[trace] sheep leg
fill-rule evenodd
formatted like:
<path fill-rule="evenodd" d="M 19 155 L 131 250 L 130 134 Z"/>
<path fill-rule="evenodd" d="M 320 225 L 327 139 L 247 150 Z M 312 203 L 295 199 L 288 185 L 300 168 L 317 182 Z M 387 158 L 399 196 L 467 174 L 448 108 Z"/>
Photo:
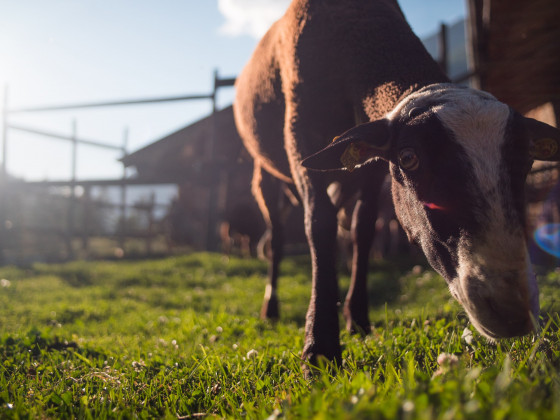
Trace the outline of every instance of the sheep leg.
<path fill-rule="evenodd" d="M 313 193 L 304 199 L 305 211 L 305 225 L 312 258 L 312 289 L 310 302 L 306 317 L 305 340 L 302 358 L 312 365 L 316 365 L 323 358 L 329 361 L 333 361 L 340 366 L 341 362 L 341 349 L 339 339 L 339 329 L 338 312 L 339 294 L 336 273 L 336 241 L 337 227 L 336 210 L 326 193 L 322 193 L 320 189 L 312 188 Z"/>
<path fill-rule="evenodd" d="M 361 192 L 361 197 L 357 202 L 352 217 L 352 225 L 351 229 L 353 244 L 353 254 L 351 283 L 346 297 L 343 311 L 346 321 L 346 328 L 351 333 L 368 334 L 371 330 L 368 311 L 367 277 L 369 266 L 369 256 L 375 233 L 375 224 L 378 213 L 378 201 L 386 170 L 386 164 L 379 162 L 362 169 L 364 173 L 364 178 L 368 180 Z"/>
<path fill-rule="evenodd" d="M 366 201 L 358 200 L 353 215 L 352 231 L 353 247 L 352 274 L 350 286 L 346 298 L 343 311 L 346 321 L 346 328 L 351 333 L 359 333 L 364 335 L 370 333 L 370 323 L 368 315 L 367 277 L 369 257 L 369 253 L 374 236 L 375 228 L 375 219 L 377 212 L 376 204 Z"/>
<path fill-rule="evenodd" d="M 281 210 L 280 201 L 283 195 L 282 182 L 265 171 L 255 162 L 255 167 L 253 179 L 253 192 L 266 222 L 270 244 L 268 258 L 269 262 L 268 273 L 268 282 L 265 290 L 265 294 L 260 314 L 262 319 L 278 320 L 279 316 L 279 304 L 277 293 L 279 266 L 283 253 L 284 240 L 282 214 Z"/>

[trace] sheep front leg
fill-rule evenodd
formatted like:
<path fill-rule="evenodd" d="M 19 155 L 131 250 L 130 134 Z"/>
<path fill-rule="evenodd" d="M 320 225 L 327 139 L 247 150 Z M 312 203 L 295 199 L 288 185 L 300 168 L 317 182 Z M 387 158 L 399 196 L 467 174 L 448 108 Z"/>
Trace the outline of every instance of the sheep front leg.
<path fill-rule="evenodd" d="M 328 361 L 333 361 L 340 366 L 341 362 L 341 348 L 339 338 L 339 325 L 338 314 L 339 294 L 336 273 L 336 239 L 337 227 L 336 210 L 330 201 L 326 193 L 314 190 L 311 197 L 306 197 L 305 206 L 305 226 L 311 253 L 312 263 L 312 286 L 311 297 L 306 317 L 305 338 L 303 353 L 303 359 L 316 366 L 323 357 Z"/>

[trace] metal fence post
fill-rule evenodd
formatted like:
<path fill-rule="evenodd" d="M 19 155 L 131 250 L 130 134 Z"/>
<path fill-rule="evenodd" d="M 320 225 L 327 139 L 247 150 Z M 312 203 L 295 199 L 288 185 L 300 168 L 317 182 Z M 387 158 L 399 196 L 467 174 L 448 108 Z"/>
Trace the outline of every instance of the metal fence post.
<path fill-rule="evenodd" d="M 126 237 L 126 227 L 127 223 L 126 219 L 127 215 L 127 205 L 126 201 L 127 197 L 127 188 L 126 183 L 127 173 L 127 169 L 123 161 L 123 169 L 121 189 L 120 218 L 121 222 L 121 226 L 119 238 L 119 247 L 124 251 L 125 247 Z M 122 146 L 123 159 L 127 154 L 128 142 L 128 138 L 129 134 L 128 127 L 125 127 L 123 134 L 123 148 Z"/>
<path fill-rule="evenodd" d="M 5 261 L 6 235 L 6 228 L 5 224 L 7 219 L 7 208 L 6 204 L 8 188 L 7 161 L 7 143 L 8 121 L 8 86 L 6 85 L 4 89 L 4 93 L 2 115 L 2 168 L 0 176 L 1 177 L 0 182 L 0 265 L 4 265 Z"/>
<path fill-rule="evenodd" d="M 75 222 L 76 187 L 77 175 L 77 147 L 78 143 L 77 138 L 77 124 L 76 119 L 73 119 L 72 124 L 72 134 L 71 139 L 72 143 L 71 162 L 71 173 L 70 192 L 68 208 L 67 232 L 66 236 L 68 259 L 74 259 L 73 245 Z"/>
<path fill-rule="evenodd" d="M 438 63 L 440 67 L 445 74 L 448 74 L 448 57 L 447 26 L 445 23 L 441 23 L 440 30 L 438 34 Z"/>
<path fill-rule="evenodd" d="M 8 120 L 8 86 L 6 85 L 4 89 L 3 107 L 2 114 L 3 123 L 2 136 L 2 171 L 3 183 L 6 179 L 7 175 L 7 142 Z"/>
<path fill-rule="evenodd" d="M 82 228 L 81 232 L 82 236 L 82 250 L 87 256 L 89 253 L 89 245 L 91 221 L 91 215 L 92 213 L 91 208 L 92 204 L 91 195 L 91 186 L 85 186 L 82 198 L 82 208 L 83 213 Z"/>

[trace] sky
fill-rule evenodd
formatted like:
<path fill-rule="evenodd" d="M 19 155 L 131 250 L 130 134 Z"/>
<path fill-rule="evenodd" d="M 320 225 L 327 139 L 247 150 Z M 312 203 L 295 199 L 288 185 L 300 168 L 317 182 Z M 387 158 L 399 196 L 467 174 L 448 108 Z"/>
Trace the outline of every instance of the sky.
<path fill-rule="evenodd" d="M 0 0 L 0 107 L 4 103 L 11 109 L 39 106 L 165 97 L 212 93 L 215 70 L 222 77 L 235 77 L 249 58 L 259 39 L 274 20 L 281 16 L 289 4 L 288 0 Z M 212 108 L 209 100 L 33 113 L 12 113 L 8 123 L 71 136 L 75 128 L 77 137 L 127 148 L 132 152 L 209 114 Z M 71 148 L 70 143 L 8 129 L 6 167 L 11 175 L 28 180 L 65 180 L 71 176 Z M 437 32 L 441 22 L 452 23 L 466 16 L 465 0 L 400 0 L 400 4 L 412 28 L 422 38 Z M 123 169 L 119 162 L 122 152 L 81 145 L 78 149 L 77 179 L 110 179 L 122 177 Z M 233 87 L 219 90 L 217 103 L 221 109 L 233 101 Z"/>

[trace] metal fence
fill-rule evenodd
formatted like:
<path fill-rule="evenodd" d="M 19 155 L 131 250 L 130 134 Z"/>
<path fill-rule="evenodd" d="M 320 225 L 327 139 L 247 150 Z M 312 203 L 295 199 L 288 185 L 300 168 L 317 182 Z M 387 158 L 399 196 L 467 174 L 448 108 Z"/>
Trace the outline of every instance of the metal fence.
<path fill-rule="evenodd" d="M 179 180 L 141 180 L 128 177 L 124 165 L 122 178 L 111 180 L 77 180 L 77 151 L 79 146 L 86 145 L 103 149 L 122 152 L 123 157 L 127 155 L 128 130 L 124 130 L 121 147 L 96 140 L 77 137 L 77 120 L 72 120 L 72 132 L 69 136 L 41 129 L 10 123 L 10 116 L 25 113 L 40 113 L 70 110 L 200 100 L 211 101 L 213 115 L 217 109 L 217 92 L 221 87 L 233 86 L 235 78 L 220 78 L 215 71 L 213 92 L 206 94 L 200 94 L 87 103 L 68 104 L 37 107 L 10 108 L 8 101 L 8 88 L 4 92 L 2 147 L 3 158 L 0 175 L 0 263 L 18 263 L 33 259 L 64 260 L 91 255 L 91 239 L 103 237 L 113 240 L 117 254 L 127 248 L 127 242 L 141 240 L 144 244 L 144 255 L 153 254 L 153 242 L 166 234 L 164 221 L 155 219 L 156 209 L 169 204 L 156 203 L 153 197 L 145 203 L 127 204 L 127 190 L 135 186 L 174 184 Z M 46 139 L 69 142 L 72 147 L 70 180 L 60 181 L 23 182 L 10 178 L 7 169 L 10 131 L 20 131 Z M 112 233 L 105 229 L 93 228 L 92 216 L 99 213 L 101 208 L 120 212 Z M 120 198 L 117 202 L 100 199 L 92 199 L 91 192 L 94 187 L 120 188 Z M 47 215 L 40 225 L 31 225 L 28 218 L 37 219 L 37 215 L 24 217 L 23 207 L 54 211 L 50 221 Z M 144 230 L 129 226 L 133 213 L 145 215 Z M 208 245 L 210 249 L 217 247 L 217 239 L 213 237 L 214 230 L 209 228 Z M 215 208 L 216 191 L 210 190 L 209 209 Z M 50 243 L 50 247 L 41 245 L 34 247 L 32 236 L 37 244 Z M 209 219 L 216 221 L 216 216 L 210 209 Z M 35 201 L 34 205 L 28 202 Z"/>

